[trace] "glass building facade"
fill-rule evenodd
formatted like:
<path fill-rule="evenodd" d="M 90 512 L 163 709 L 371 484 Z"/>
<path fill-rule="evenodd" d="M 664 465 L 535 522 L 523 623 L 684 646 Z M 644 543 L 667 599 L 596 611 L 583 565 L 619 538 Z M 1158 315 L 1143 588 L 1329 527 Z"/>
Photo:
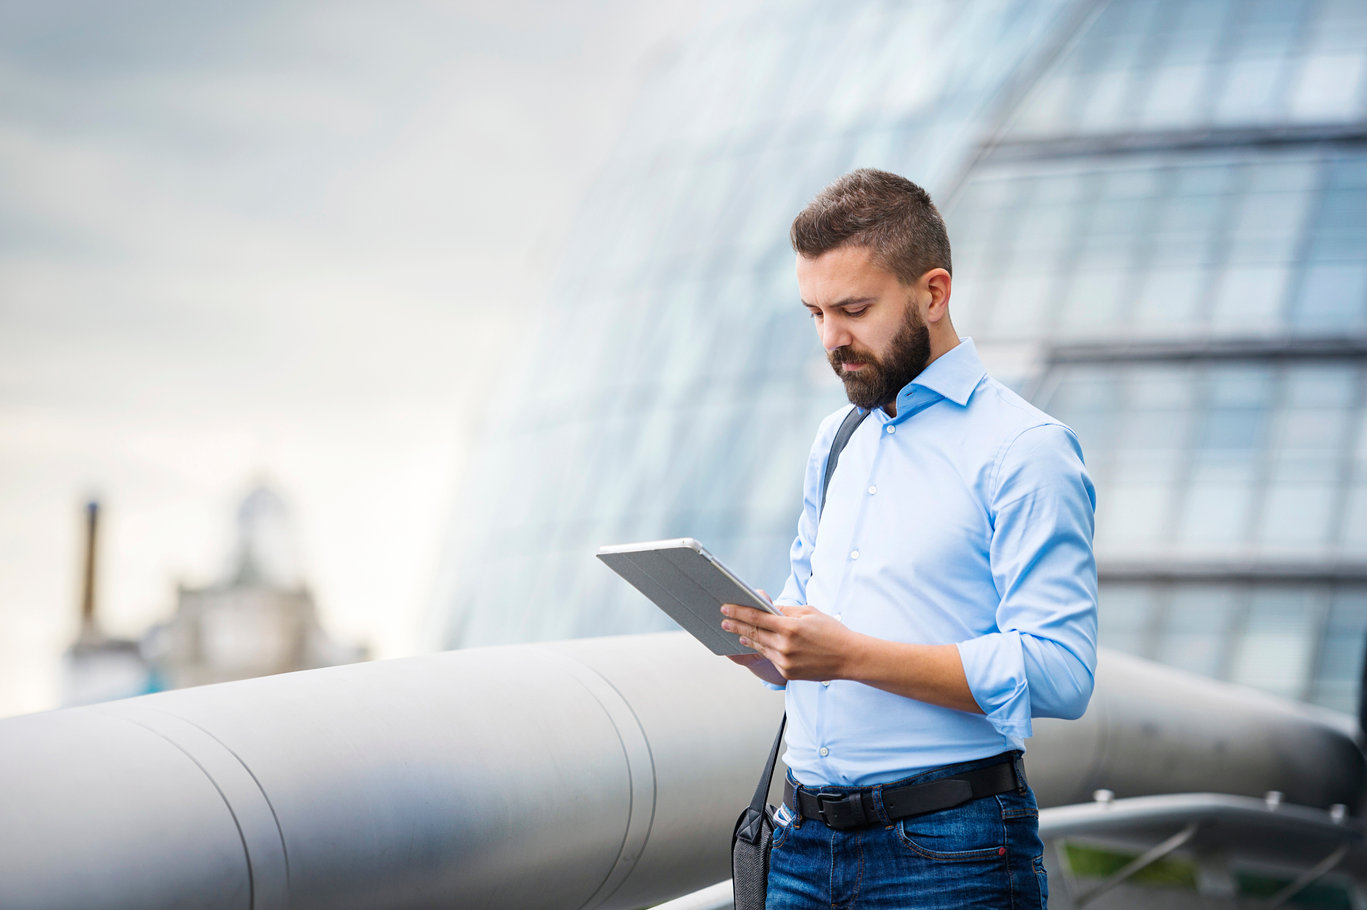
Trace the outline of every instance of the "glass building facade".
<path fill-rule="evenodd" d="M 903 4 L 856 2 L 760 4 L 702 27 L 657 72 L 630 131 L 585 209 L 542 328 L 472 458 L 431 615 L 434 644 L 450 647 L 665 629 L 669 621 L 592 557 L 599 544 L 693 535 L 754 584 L 781 588 L 800 503 L 801 474 L 817 423 L 844 401 L 798 298 L 786 232 L 792 216 L 824 184 L 856 166 L 891 169 L 927 186 L 945 211 L 955 252 L 953 320 L 977 341 L 990 371 L 1078 431 L 1097 489 L 1102 643 L 1194 671 L 1341 709 L 1354 709 L 1367 627 L 1367 107 L 1367 5 L 1358 0 L 925 0 Z"/>

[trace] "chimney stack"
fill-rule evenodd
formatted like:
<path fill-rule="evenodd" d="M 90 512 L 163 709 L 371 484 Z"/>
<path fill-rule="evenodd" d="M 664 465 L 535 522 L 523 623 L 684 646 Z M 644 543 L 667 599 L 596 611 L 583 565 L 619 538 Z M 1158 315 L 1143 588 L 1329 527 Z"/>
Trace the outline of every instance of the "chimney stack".
<path fill-rule="evenodd" d="M 81 605 L 81 624 L 80 637 L 84 639 L 98 637 L 95 614 L 95 594 L 98 524 L 100 507 L 98 501 L 93 499 L 85 506 L 86 518 L 86 539 L 84 572 Z"/>

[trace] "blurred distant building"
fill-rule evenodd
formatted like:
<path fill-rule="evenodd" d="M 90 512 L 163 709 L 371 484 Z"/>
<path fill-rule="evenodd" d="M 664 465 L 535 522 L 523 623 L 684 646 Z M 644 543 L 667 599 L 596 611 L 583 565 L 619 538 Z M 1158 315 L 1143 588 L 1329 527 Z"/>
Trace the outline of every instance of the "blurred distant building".
<path fill-rule="evenodd" d="M 754 583 L 776 591 L 785 579 L 808 449 L 819 420 L 845 400 L 799 304 L 787 234 L 791 218 L 824 184 L 856 166 L 887 168 L 927 185 L 944 209 L 954 246 L 953 316 L 960 333 L 974 337 L 990 371 L 1078 430 L 1097 489 L 1102 643 L 1194 671 L 1342 710 L 1354 709 L 1367 623 L 1367 11 L 1364 0 L 940 0 L 768 3 L 741 3 L 663 58 L 634 121 L 584 212 L 522 382 L 500 393 L 485 439 L 475 448 L 431 615 L 434 644 L 454 646 L 658 630 L 669 620 L 592 558 L 599 544 L 693 535 Z"/>
<path fill-rule="evenodd" d="M 238 541 L 230 569 L 222 581 L 204 588 L 180 588 L 176 613 L 167 623 L 150 630 L 143 648 L 167 688 L 178 688 L 360 661 L 368 657 L 364 647 L 343 645 L 330 638 L 319 623 L 312 597 L 302 580 L 287 512 L 279 496 L 262 486 L 249 494 L 239 508 L 237 519 Z"/>
<path fill-rule="evenodd" d="M 87 703 L 166 689 L 186 687 L 367 660 L 367 648 L 336 643 L 319 624 L 313 600 L 300 573 L 287 511 L 277 494 L 261 486 L 247 496 L 237 512 L 237 545 L 223 580 L 206 588 L 179 588 L 177 608 L 171 619 L 150 629 L 139 643 L 106 639 L 99 635 L 73 645 L 68 657 L 68 676 L 74 681 L 64 704 Z M 103 682 L 78 691 L 76 678 Z"/>

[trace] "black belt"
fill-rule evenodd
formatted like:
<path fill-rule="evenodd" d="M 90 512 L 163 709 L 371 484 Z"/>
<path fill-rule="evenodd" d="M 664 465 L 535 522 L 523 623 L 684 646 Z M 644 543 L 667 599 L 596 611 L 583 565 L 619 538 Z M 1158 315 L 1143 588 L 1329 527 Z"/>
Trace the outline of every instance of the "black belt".
<path fill-rule="evenodd" d="M 785 803 L 804 818 L 819 820 L 834 829 L 849 829 L 883 824 L 874 804 L 874 791 L 881 789 L 881 798 L 887 817 L 893 820 L 949 809 L 973 800 L 1024 788 L 1026 784 L 1023 773 L 1017 774 L 1018 751 L 1001 754 L 998 763 L 929 782 L 892 787 L 882 786 L 840 791 L 817 791 L 795 786 L 790 779 L 785 781 Z"/>

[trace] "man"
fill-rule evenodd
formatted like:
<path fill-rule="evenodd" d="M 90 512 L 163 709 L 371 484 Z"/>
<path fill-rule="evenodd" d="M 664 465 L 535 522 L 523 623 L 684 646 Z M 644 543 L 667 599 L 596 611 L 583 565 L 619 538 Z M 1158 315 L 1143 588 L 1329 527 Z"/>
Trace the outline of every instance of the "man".
<path fill-rule="evenodd" d="M 1033 717 L 1079 718 L 1091 695 L 1095 663 L 1096 578 L 1092 544 L 1095 498 L 1074 433 L 986 375 L 971 339 L 957 337 L 949 315 L 951 264 L 946 226 L 927 193 L 904 177 L 862 169 L 835 181 L 798 214 L 791 231 L 801 298 L 852 404 L 823 421 L 808 459 L 803 509 L 778 617 L 734 605 L 724 605 L 722 625 L 757 653 L 735 659 L 771 685 L 786 688 L 788 789 L 773 838 L 768 908 L 1042 908 L 1048 900 L 1036 806 L 1019 759 Z M 822 503 L 822 480 L 838 427 L 864 414 L 847 442 Z"/>

